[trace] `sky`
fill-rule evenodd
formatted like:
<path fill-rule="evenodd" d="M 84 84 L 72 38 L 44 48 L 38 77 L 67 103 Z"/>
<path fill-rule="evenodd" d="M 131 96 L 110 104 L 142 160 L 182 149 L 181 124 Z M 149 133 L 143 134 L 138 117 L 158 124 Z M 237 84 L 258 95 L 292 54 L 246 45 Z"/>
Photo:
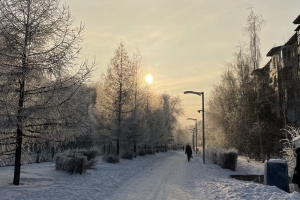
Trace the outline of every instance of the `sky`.
<path fill-rule="evenodd" d="M 97 199 L 106 200 L 152 200 L 165 199 L 182 200 L 189 199 L 214 200 L 300 200 L 300 194 L 294 190 L 293 184 L 289 185 L 291 193 L 287 193 L 274 186 L 269 186 L 249 181 L 241 181 L 231 178 L 230 175 L 246 175 L 250 174 L 259 175 L 264 175 L 264 163 L 252 161 L 248 163 L 245 157 L 238 157 L 236 172 L 228 169 L 224 169 L 217 165 L 213 164 L 208 158 L 203 165 L 201 154 L 194 155 L 190 162 L 186 161 L 186 156 L 183 151 L 169 151 L 164 153 L 156 153 L 155 155 L 139 156 L 132 160 L 120 159 L 120 163 L 116 164 L 106 163 L 100 159 L 95 167 L 87 170 L 86 174 L 82 175 L 76 174 L 70 175 L 64 172 L 55 170 L 55 163 L 50 162 L 22 165 L 20 185 L 16 186 L 12 185 L 13 175 L 13 166 L 0 167 L 0 182 L 1 200 L 18 200 L 22 199 L 31 200 L 63 200 L 67 199 L 88 200 L 93 200 Z"/>
<path fill-rule="evenodd" d="M 145 74 L 150 73 L 154 77 L 151 86 L 156 91 L 161 93 L 166 92 L 172 95 L 178 95 L 183 100 L 182 104 L 185 110 L 185 115 L 181 120 L 184 125 L 193 124 L 193 121 L 187 121 L 186 117 L 202 119 L 197 110 L 201 109 L 201 98 L 195 95 L 183 95 L 184 91 L 189 90 L 204 92 L 206 102 L 214 85 L 217 84 L 225 62 L 230 62 L 239 44 L 249 41 L 244 31 L 249 10 L 249 5 L 253 7 L 256 14 L 260 14 L 267 22 L 260 33 L 262 59 L 261 68 L 269 61 L 265 54 L 274 46 L 284 44 L 292 35 L 296 26 L 292 23 L 299 14 L 300 0 L 188 0 L 108 0 L 66 0 L 65 3 L 70 6 L 70 10 L 75 18 L 75 25 L 81 22 L 85 24 L 84 40 L 82 44 L 83 49 L 82 54 L 91 61 L 95 59 L 97 65 L 92 77 L 93 82 L 99 80 L 100 74 L 105 73 L 109 62 L 121 41 L 129 54 L 134 54 L 136 47 L 140 49 L 143 60 L 143 69 Z"/>

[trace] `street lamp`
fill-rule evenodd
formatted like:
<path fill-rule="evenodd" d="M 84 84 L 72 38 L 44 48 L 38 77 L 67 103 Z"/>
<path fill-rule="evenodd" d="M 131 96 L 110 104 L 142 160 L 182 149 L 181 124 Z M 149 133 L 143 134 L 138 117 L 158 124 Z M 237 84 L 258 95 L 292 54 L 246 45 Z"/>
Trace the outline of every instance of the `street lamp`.
<path fill-rule="evenodd" d="M 203 162 L 205 165 L 205 136 L 204 121 L 204 92 L 187 91 L 186 92 L 185 90 L 184 94 L 195 94 L 201 96 L 202 96 L 202 110 L 199 110 L 197 111 L 200 113 L 202 111 L 202 138 L 203 142 L 202 140 L 203 146 Z"/>
<path fill-rule="evenodd" d="M 197 119 L 191 118 L 187 118 L 187 120 L 191 120 L 195 121 L 196 125 L 195 127 L 196 133 L 196 155 L 197 153 Z M 194 146 L 194 143 L 193 144 Z M 195 152 L 195 149 L 194 150 Z"/>

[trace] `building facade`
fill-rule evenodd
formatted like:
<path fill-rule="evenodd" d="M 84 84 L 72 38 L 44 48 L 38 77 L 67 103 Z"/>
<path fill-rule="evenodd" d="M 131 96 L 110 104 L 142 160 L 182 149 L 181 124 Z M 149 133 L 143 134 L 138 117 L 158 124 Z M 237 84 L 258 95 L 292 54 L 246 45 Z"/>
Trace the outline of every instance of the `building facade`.
<path fill-rule="evenodd" d="M 276 95 L 276 103 L 273 110 L 276 114 L 278 118 L 282 119 L 284 124 L 295 127 L 300 127 L 300 72 L 299 68 L 300 64 L 300 25 L 297 26 L 296 32 L 284 45 L 273 47 L 267 54 L 268 57 L 270 57 L 269 66 L 269 77 L 270 79 L 269 84 L 274 88 Z M 300 24 L 300 14 L 293 23 L 296 24 Z"/>

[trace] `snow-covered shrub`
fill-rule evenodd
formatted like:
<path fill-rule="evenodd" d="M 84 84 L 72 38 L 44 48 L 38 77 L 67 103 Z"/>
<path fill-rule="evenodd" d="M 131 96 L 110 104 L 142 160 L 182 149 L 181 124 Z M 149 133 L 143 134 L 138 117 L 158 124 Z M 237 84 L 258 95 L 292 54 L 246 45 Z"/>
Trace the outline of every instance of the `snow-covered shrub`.
<path fill-rule="evenodd" d="M 86 157 L 81 154 L 67 153 L 69 154 L 62 153 L 57 155 L 55 160 L 56 162 L 56 170 L 60 170 L 65 171 L 71 174 L 76 173 L 82 174 L 85 171 L 87 163 L 84 161 L 87 161 Z"/>
<path fill-rule="evenodd" d="M 146 154 L 145 155 L 145 150 L 144 149 L 140 149 L 138 153 L 139 156 L 145 156 Z"/>
<path fill-rule="evenodd" d="M 221 153 L 219 153 L 220 149 L 216 148 L 207 148 L 206 150 L 206 154 L 209 159 L 215 164 L 220 165 L 222 162 L 222 157 L 220 157 Z"/>
<path fill-rule="evenodd" d="M 231 149 L 227 150 L 227 151 L 223 153 L 224 160 L 223 161 L 223 166 L 221 166 L 222 168 L 229 169 L 233 171 L 237 170 L 236 169 L 237 163 L 238 153 L 236 149 Z"/>
<path fill-rule="evenodd" d="M 236 149 L 228 149 L 228 150 L 220 148 L 207 148 L 206 151 L 207 158 L 209 158 L 213 163 L 218 165 L 222 167 L 222 168 L 229 169 L 233 171 L 237 170 L 236 169 L 237 164 L 238 152 Z"/>
<path fill-rule="evenodd" d="M 286 161 L 288 165 L 288 168 L 289 176 L 292 177 L 294 170 L 296 162 L 295 152 L 295 148 L 292 143 L 292 140 L 298 136 L 300 135 L 300 128 L 296 128 L 288 126 L 284 129 L 283 130 L 286 135 L 286 139 L 283 139 L 279 141 L 283 143 L 283 149 L 281 153 L 282 153 L 283 157 Z"/>
<path fill-rule="evenodd" d="M 57 154 L 55 158 L 55 162 L 56 170 L 60 170 L 65 171 L 71 174 L 75 173 L 79 173 L 80 174 L 85 173 L 87 169 L 91 168 L 93 166 L 97 163 L 98 159 L 97 160 L 98 152 L 95 150 L 73 150 L 71 151 L 67 151 Z"/>
<path fill-rule="evenodd" d="M 100 154 L 98 150 L 96 149 L 92 149 L 90 150 L 84 150 L 83 149 L 82 154 L 87 157 L 87 160 L 96 160 L 99 154 Z"/>
<path fill-rule="evenodd" d="M 91 167 L 96 165 L 96 164 L 98 161 L 98 157 L 100 154 L 99 149 L 95 148 L 92 148 L 88 150 L 84 149 L 83 151 L 83 149 L 73 150 L 70 152 L 77 153 L 81 154 L 87 158 L 87 160 L 91 162 Z"/>
<path fill-rule="evenodd" d="M 123 151 L 121 158 L 125 159 L 129 159 L 132 160 L 133 158 L 133 153 L 131 152 L 125 151 L 124 153 Z"/>
<path fill-rule="evenodd" d="M 118 163 L 119 161 L 119 156 L 115 155 L 104 155 L 102 158 L 102 160 L 108 163 Z"/>

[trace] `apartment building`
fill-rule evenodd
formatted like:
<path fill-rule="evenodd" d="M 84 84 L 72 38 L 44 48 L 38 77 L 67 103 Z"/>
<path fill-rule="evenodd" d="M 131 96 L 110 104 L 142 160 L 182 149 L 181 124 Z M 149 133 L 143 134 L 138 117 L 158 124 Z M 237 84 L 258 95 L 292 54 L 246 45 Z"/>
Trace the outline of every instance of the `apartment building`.
<path fill-rule="evenodd" d="M 296 25 L 297 25 L 299 26 L 295 29 L 297 38 L 297 49 L 298 55 L 297 53 L 298 62 L 298 66 L 300 69 L 300 14 L 294 21 L 293 23 Z"/>
<path fill-rule="evenodd" d="M 296 127 L 300 127 L 300 72 L 299 68 L 300 64 L 300 25 L 298 25 L 295 33 L 284 45 L 273 47 L 266 55 L 271 58 L 269 62 L 269 76 L 270 80 L 269 83 L 274 89 L 276 93 L 276 104 L 274 108 L 274 112 L 276 113 L 277 117 L 283 120 L 284 124 Z M 296 24 L 300 24 L 300 15 L 299 15 L 293 23 Z"/>

